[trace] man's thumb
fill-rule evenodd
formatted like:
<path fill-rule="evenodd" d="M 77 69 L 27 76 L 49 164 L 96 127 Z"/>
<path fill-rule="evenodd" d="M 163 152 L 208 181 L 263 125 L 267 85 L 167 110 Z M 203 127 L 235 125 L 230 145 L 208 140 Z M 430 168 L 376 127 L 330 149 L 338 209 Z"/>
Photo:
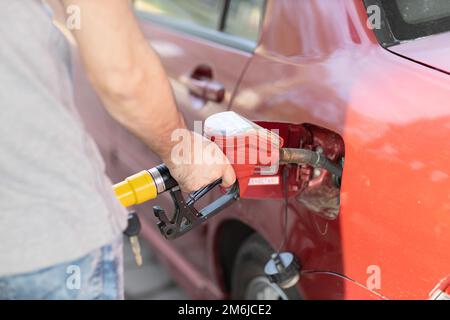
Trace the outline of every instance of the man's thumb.
<path fill-rule="evenodd" d="M 222 178 L 222 182 L 221 186 L 225 188 L 231 187 L 235 182 L 236 180 L 236 176 L 233 168 L 231 165 L 227 165 L 224 171 Z"/>

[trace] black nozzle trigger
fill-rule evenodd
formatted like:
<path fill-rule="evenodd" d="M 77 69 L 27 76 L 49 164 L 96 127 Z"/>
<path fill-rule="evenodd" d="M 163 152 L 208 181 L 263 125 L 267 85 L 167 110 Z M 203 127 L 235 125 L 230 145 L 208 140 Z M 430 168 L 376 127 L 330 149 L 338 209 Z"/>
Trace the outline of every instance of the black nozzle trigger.
<path fill-rule="evenodd" d="M 221 211 L 230 205 L 235 201 L 239 199 L 239 188 L 237 182 L 227 190 L 226 194 L 220 197 L 199 211 L 195 207 L 195 203 L 205 195 L 221 183 L 221 180 L 217 180 L 211 184 L 197 191 L 190 194 L 187 202 L 184 198 L 178 186 L 170 190 L 170 194 L 174 204 L 174 211 L 170 219 L 166 215 L 165 210 L 158 206 L 153 207 L 155 216 L 158 220 L 157 225 L 164 237 L 168 239 L 175 239 L 191 230 L 196 226 L 206 221 L 207 219 Z"/>

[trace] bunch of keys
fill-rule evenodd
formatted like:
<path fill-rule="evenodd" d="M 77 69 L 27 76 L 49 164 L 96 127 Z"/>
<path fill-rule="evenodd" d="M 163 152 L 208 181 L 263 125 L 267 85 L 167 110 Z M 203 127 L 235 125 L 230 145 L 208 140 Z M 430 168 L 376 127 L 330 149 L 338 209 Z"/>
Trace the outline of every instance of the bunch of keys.
<path fill-rule="evenodd" d="M 128 225 L 125 231 L 124 232 L 125 235 L 129 237 L 132 250 L 137 266 L 139 267 L 141 266 L 143 261 L 142 260 L 141 249 L 138 237 L 139 234 L 141 229 L 141 226 L 139 218 L 136 212 L 134 211 L 129 213 L 128 218 Z"/>

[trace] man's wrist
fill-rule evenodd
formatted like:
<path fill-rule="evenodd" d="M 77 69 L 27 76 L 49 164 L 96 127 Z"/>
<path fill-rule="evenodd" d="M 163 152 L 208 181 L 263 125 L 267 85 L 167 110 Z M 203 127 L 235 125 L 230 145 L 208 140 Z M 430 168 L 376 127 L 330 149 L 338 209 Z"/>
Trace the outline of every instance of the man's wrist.
<path fill-rule="evenodd" d="M 184 120 L 181 114 L 178 113 L 177 118 L 171 123 L 166 124 L 165 128 L 162 128 L 160 133 L 157 139 L 151 137 L 148 145 L 153 151 L 158 154 L 161 159 L 166 163 L 172 163 L 172 152 L 174 147 L 180 143 L 180 141 L 176 139 L 178 135 L 177 132 L 182 132 L 190 135 L 190 131 L 186 127 Z"/>

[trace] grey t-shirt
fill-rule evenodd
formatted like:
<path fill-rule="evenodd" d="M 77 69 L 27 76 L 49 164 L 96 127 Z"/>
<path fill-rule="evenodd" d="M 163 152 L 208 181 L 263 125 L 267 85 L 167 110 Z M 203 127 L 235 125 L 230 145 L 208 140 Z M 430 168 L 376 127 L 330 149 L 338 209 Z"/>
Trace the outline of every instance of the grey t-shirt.
<path fill-rule="evenodd" d="M 30 272 L 56 264 L 70 261 L 81 257 L 111 241 L 120 234 L 126 225 L 126 212 L 115 199 L 111 187 L 111 183 L 104 173 L 104 165 L 95 143 L 85 131 L 74 105 L 70 69 L 70 50 L 65 38 L 54 26 L 49 15 L 40 0 L 0 0 L 0 276 Z"/>

